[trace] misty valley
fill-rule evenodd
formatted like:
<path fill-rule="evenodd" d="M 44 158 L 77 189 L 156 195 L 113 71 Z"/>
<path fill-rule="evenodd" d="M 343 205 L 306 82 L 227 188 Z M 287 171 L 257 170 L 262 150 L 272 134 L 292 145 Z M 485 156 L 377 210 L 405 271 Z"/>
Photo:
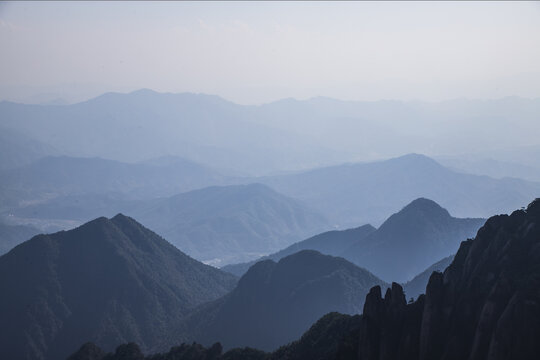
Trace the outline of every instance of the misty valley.
<path fill-rule="evenodd" d="M 526 344 L 527 334 L 538 334 L 538 322 L 521 322 L 529 313 L 538 315 L 539 252 L 538 201 L 540 182 L 512 177 L 492 177 L 445 165 L 443 161 L 415 153 L 380 160 L 316 166 L 305 170 L 288 171 L 284 161 L 278 173 L 270 166 L 265 174 L 249 174 L 246 170 L 188 159 L 182 151 L 149 158 L 134 147 L 130 154 L 140 159 L 105 159 L 103 154 L 82 146 L 85 141 L 103 151 L 130 147 L 117 141 L 149 142 L 149 134 L 103 137 L 99 132 L 56 136 L 69 128 L 103 119 L 112 128 L 132 127 L 126 117 L 144 94 L 146 112 L 157 112 L 172 95 L 145 91 L 124 95 L 109 95 L 81 104 L 59 106 L 0 103 L 7 150 L 20 155 L 15 166 L 11 156 L 4 159 L 1 168 L 1 195 L 0 320 L 11 328 L 0 339 L 1 358 L 54 359 L 385 359 L 491 358 L 502 349 L 519 358 L 530 358 L 536 351 Z M 216 100 L 203 98 L 194 103 L 176 104 L 164 120 L 209 109 Z M 250 144 L 241 144 L 223 132 L 221 142 L 242 146 L 249 156 L 254 155 Z M 174 95 L 175 100 L 191 99 L 193 95 Z M 222 126 L 240 128 L 221 118 Z M 206 119 L 192 115 L 201 127 Z M 291 151 L 288 160 L 304 156 Z M 515 338 L 508 344 L 509 325 Z"/>
<path fill-rule="evenodd" d="M 28 2 L 0 1 L 0 360 L 539 360 L 540 356 L 540 8 L 539 2 L 447 2 L 217 1 Z"/>

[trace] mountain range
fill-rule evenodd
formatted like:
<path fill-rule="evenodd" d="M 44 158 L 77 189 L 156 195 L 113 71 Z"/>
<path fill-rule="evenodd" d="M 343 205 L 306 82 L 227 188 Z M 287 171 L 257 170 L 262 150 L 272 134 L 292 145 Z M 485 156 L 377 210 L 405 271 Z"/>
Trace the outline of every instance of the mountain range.
<path fill-rule="evenodd" d="M 180 249 L 199 260 L 218 266 L 253 259 L 285 247 L 299 240 L 328 228 L 329 226 L 325 218 L 296 200 L 284 196 L 261 184 L 210 187 L 184 193 L 171 197 L 142 203 L 126 212 L 154 230 Z"/>
<path fill-rule="evenodd" d="M 223 175 L 218 171 L 190 161 L 173 157 L 167 157 L 141 163 L 131 164 L 108 160 L 61 157 L 46 158 L 19 168 L 0 172 L 0 209 L 4 215 L 14 214 L 21 224 L 33 224 L 32 219 L 36 218 L 65 223 L 65 228 L 72 227 L 73 220 L 84 222 L 99 216 L 112 216 L 116 213 L 131 211 L 133 207 L 132 200 L 152 200 L 158 197 L 170 197 L 182 192 L 203 188 L 207 186 L 262 183 L 282 194 L 300 202 L 302 206 L 320 214 L 328 220 L 329 226 L 318 230 L 344 229 L 368 223 L 378 226 L 391 215 L 416 198 L 423 197 L 432 199 L 458 217 L 487 217 L 497 213 L 504 213 L 526 205 L 529 199 L 540 195 L 540 183 L 507 178 L 498 179 L 455 172 L 422 155 L 411 154 L 398 158 L 369 163 L 348 164 L 271 177 L 258 177 L 254 178 Z"/>
<path fill-rule="evenodd" d="M 362 315 L 350 316 L 331 313 L 321 318 L 298 340 L 271 353 L 264 353 L 249 349 L 233 349 L 223 354 L 220 343 L 207 348 L 197 344 L 175 347 L 165 354 L 157 354 L 146 358 L 183 360 L 202 359 L 279 359 L 402 360 L 516 359 L 533 360 L 538 358 L 540 343 L 536 341 L 540 332 L 540 292 L 540 199 L 535 199 L 526 209 L 516 210 L 510 215 L 500 215 L 489 218 L 473 240 L 464 241 L 451 263 L 443 272 L 432 272 L 424 295 L 420 295 L 417 300 L 407 303 L 402 287 L 396 282 L 381 295 L 381 286 L 373 286 L 366 297 Z M 132 360 L 145 358 L 135 344 L 122 345 L 107 357 L 95 344 L 85 344 L 69 360 L 101 360 L 105 358 L 115 360 Z"/>
<path fill-rule="evenodd" d="M 19 245 L 0 258 L 0 323 L 10 325 L 0 338 L 0 359 L 63 359 L 77 349 L 81 343 L 89 340 L 110 351 L 120 343 L 134 340 L 146 351 L 164 349 L 163 339 L 190 311 L 203 303 L 217 299 L 230 291 L 236 284 L 238 278 L 193 260 L 157 235 L 130 218 L 119 214 L 111 219 L 99 218 L 73 230 L 47 235 L 39 235 Z"/>
<path fill-rule="evenodd" d="M 62 156 L 42 158 L 27 165 L 0 172 L 0 185 L 3 193 L 9 192 L 20 194 L 17 199 L 19 203 L 23 201 L 50 200 L 57 197 L 90 194 L 122 194 L 124 198 L 130 199 L 153 198 L 163 196 L 169 196 L 182 192 L 212 185 L 222 184 L 226 183 L 226 177 L 215 170 L 182 158 L 174 157 L 160 158 L 138 163 L 126 163 L 98 158 L 81 158 Z"/>
<path fill-rule="evenodd" d="M 485 219 L 476 219 L 472 218 L 462 219 L 452 217 L 447 211 L 433 201 L 423 198 L 419 198 L 410 203 L 397 213 L 391 216 L 374 232 L 343 251 L 342 256 L 356 264 L 365 267 L 385 281 L 404 282 L 411 279 L 436 261 L 457 251 L 461 242 L 476 235 L 477 230 L 484 224 Z"/>
<path fill-rule="evenodd" d="M 369 225 L 347 230 L 326 232 L 292 245 L 283 250 L 263 258 L 276 260 L 302 249 L 316 250 L 326 254 L 340 256 L 370 271 L 382 279 L 389 282 L 394 281 L 404 282 L 411 279 L 437 261 L 456 252 L 461 241 L 474 237 L 477 231 L 483 224 L 486 219 L 461 219 L 453 217 L 444 209 L 432 200 L 420 198 L 413 201 L 398 212 L 391 216 L 377 229 Z M 239 275 L 255 262 L 225 266 L 223 270 Z"/>
<path fill-rule="evenodd" d="M 221 267 L 222 270 L 229 272 L 237 276 L 242 276 L 253 265 L 258 261 L 270 259 L 276 262 L 285 257 L 293 254 L 302 250 L 314 250 L 327 255 L 338 256 L 342 255 L 343 251 L 356 242 L 362 239 L 376 230 L 374 227 L 368 224 L 356 228 L 344 230 L 334 230 L 325 232 L 293 244 L 284 249 L 274 253 L 246 263 L 232 264 Z"/>
<path fill-rule="evenodd" d="M 252 121 L 248 108 L 211 95 L 185 93 L 179 94 L 161 93 L 143 89 L 128 94 L 108 93 L 80 103 L 69 105 L 30 105 L 7 102 L 0 102 L 0 126 L 16 131 L 28 137 L 57 148 L 64 155 L 84 157 L 98 157 L 133 162 L 166 155 L 181 156 L 216 168 L 223 167 L 250 174 L 275 170 L 295 169 L 301 166 L 316 166 L 338 160 L 333 152 L 319 146 L 314 142 L 290 132 L 277 129 Z"/>
<path fill-rule="evenodd" d="M 368 223 L 378 226 L 390 215 L 415 199 L 423 197 L 433 200 L 458 217 L 481 217 L 486 218 L 494 214 L 505 213 L 526 206 L 530 199 L 540 195 L 540 183 L 508 178 L 498 179 L 456 172 L 444 167 L 429 157 L 417 154 L 411 154 L 383 161 L 340 165 L 316 169 L 300 173 L 263 178 L 258 181 L 270 186 L 279 192 L 302 201 L 327 217 L 333 225 L 337 225 L 342 228 Z"/>
<path fill-rule="evenodd" d="M 127 94 L 107 93 L 86 101 L 69 105 L 35 105 L 0 102 L 0 126 L 54 149 L 57 154 L 73 156 L 100 157 L 132 162 L 165 155 L 181 156 L 214 167 L 222 166 L 252 175 L 311 168 L 348 161 L 370 161 L 412 152 L 440 155 L 476 154 L 485 151 L 505 151 L 512 146 L 537 144 L 539 100 L 510 97 L 486 101 L 461 99 L 435 103 L 391 101 L 343 101 L 321 97 L 304 100 L 285 99 L 258 106 L 239 105 L 212 95 L 185 93 L 159 93 L 145 88 Z M 501 160 L 519 162 L 524 156 L 513 155 Z M 485 134 L 481 139 L 469 134 Z"/>
<path fill-rule="evenodd" d="M 100 216 L 112 216 L 119 212 L 129 215 L 148 226 L 183 251 L 199 260 L 221 266 L 225 264 L 250 260 L 275 251 L 301 239 L 329 228 L 326 219 L 300 202 L 280 194 L 261 184 L 213 186 L 187 192 L 168 197 L 134 200 L 124 193 L 88 193 L 59 196 L 49 200 L 8 210 L 10 214 L 20 221 L 38 223 L 45 222 L 64 221 L 68 227 L 74 222 L 80 224 Z"/>

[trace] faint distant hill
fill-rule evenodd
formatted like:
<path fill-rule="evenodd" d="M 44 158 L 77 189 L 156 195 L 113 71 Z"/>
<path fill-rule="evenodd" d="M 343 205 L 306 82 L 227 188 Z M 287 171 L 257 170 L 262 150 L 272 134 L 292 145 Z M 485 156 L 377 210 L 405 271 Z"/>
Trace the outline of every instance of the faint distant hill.
<path fill-rule="evenodd" d="M 2 255 L 10 250 L 17 245 L 27 240 L 41 232 L 34 227 L 22 225 L 9 225 L 0 223 L 0 255 Z"/>
<path fill-rule="evenodd" d="M 453 217 L 443 208 L 433 201 L 424 198 L 420 198 L 415 200 L 398 212 L 390 217 L 374 232 L 343 251 L 341 255 L 350 261 L 369 270 L 385 281 L 403 282 L 411 279 L 439 259 L 455 253 L 461 242 L 474 237 L 479 228 L 484 224 L 485 219 L 470 218 L 462 219 Z"/>
<path fill-rule="evenodd" d="M 122 193 L 134 198 L 164 196 L 207 186 L 223 183 L 226 178 L 218 172 L 207 167 L 181 158 L 169 158 L 165 161 L 158 159 L 141 163 L 126 163 L 98 158 L 78 158 L 63 156 L 56 157 L 46 157 L 23 167 L 2 171 L 0 183 L 4 191 L 9 191 L 13 193 L 20 193 L 19 199 L 31 199 L 54 196 L 79 194 L 108 193 Z"/>
<path fill-rule="evenodd" d="M 335 230 L 322 233 L 314 236 L 302 241 L 295 243 L 284 249 L 272 254 L 250 262 L 228 265 L 221 268 L 223 270 L 238 276 L 242 276 L 252 265 L 259 261 L 270 259 L 276 262 L 285 257 L 293 254 L 302 250 L 314 250 L 326 255 L 341 256 L 344 250 L 348 249 L 351 245 L 361 240 L 376 230 L 374 227 L 368 224 L 356 228 L 344 230 Z"/>
<path fill-rule="evenodd" d="M 249 346 L 265 350 L 275 349 L 298 338 L 318 319 L 329 312 L 335 311 L 345 314 L 355 314 L 361 312 L 365 296 L 371 287 L 377 285 L 385 287 L 386 284 L 366 270 L 358 267 L 342 258 L 323 255 L 315 251 L 305 250 L 286 257 L 277 262 L 266 260 L 253 265 L 239 281 L 237 287 L 229 294 L 215 302 L 205 305 L 189 319 L 185 329 L 195 331 L 191 336 L 195 339 L 209 344 L 219 340 L 225 348 Z"/>
<path fill-rule="evenodd" d="M 147 178 L 144 171 L 131 179 L 132 170 L 116 174 L 111 170 L 101 179 L 84 178 L 83 174 L 74 177 L 82 180 L 80 184 L 76 179 L 66 180 L 66 186 L 60 183 L 56 186 L 63 191 L 75 193 L 7 209 L 20 221 L 35 223 L 62 221 L 67 224 L 82 223 L 99 216 L 111 216 L 120 212 L 129 214 L 167 239 L 180 249 L 197 259 L 217 265 L 247 261 L 281 249 L 297 241 L 330 228 L 324 217 L 298 201 L 278 193 L 264 185 L 259 184 L 220 186 L 213 186 L 165 197 L 135 200 L 134 198 L 155 191 L 167 191 L 166 187 L 160 188 L 158 175 L 164 175 L 171 187 L 182 186 L 181 182 L 173 182 L 174 172 L 167 176 L 170 165 L 164 166 Z M 88 182 L 88 190 L 99 191 L 99 181 L 106 188 L 118 191 L 128 191 L 129 183 L 122 187 L 121 179 L 132 182 L 132 186 L 140 186 L 135 192 L 81 193 L 84 180 Z M 152 171 L 156 165 L 136 165 L 142 170 Z M 188 181 L 189 171 L 185 171 L 184 181 Z M 35 179 L 36 187 L 42 185 Z M 54 189 L 55 180 L 49 186 Z M 148 182 L 148 187 L 144 187 L 144 182 Z M 46 184 L 40 188 L 47 188 Z"/>
<path fill-rule="evenodd" d="M 1 127 L 1 120 L 0 122 L 0 171 L 30 164 L 31 163 L 42 157 L 54 155 L 58 155 L 60 153 L 53 147 L 12 129 Z"/>
<path fill-rule="evenodd" d="M 540 183 L 531 182 L 515 179 L 495 179 L 487 177 L 460 173 L 448 169 L 426 156 L 415 154 L 411 154 L 389 160 L 365 163 L 340 165 L 317 169 L 297 174 L 263 178 L 259 180 L 286 195 L 297 198 L 323 213 L 332 223 L 345 227 L 355 226 L 360 223 L 369 223 L 378 225 L 390 215 L 411 201 L 420 197 L 432 199 L 458 217 L 486 217 L 499 213 L 507 213 L 513 209 L 525 206 L 530 199 L 540 195 Z"/>
<path fill-rule="evenodd" d="M 479 175 L 486 175 L 495 178 L 500 178 L 509 177 L 522 179 L 536 182 L 540 181 L 540 167 L 530 166 L 517 162 L 496 160 L 491 158 L 475 158 L 469 159 L 466 157 L 443 157 L 436 160 L 443 165 L 460 172 Z"/>
<path fill-rule="evenodd" d="M 417 298 L 421 294 L 425 294 L 426 288 L 430 277 L 433 272 L 443 272 L 452 262 L 454 258 L 454 255 L 451 255 L 435 263 L 409 281 L 403 284 L 403 289 L 408 300 L 411 298 Z"/>
<path fill-rule="evenodd" d="M 192 259 L 161 238 L 132 219 L 122 215 L 118 215 L 111 219 L 99 218 L 73 230 L 37 236 L 21 244 L 0 258 L 0 323 L 10 328 L 0 338 L 0 359 L 64 359 L 87 341 L 92 341 L 109 351 L 122 342 L 135 341 L 146 351 L 166 350 L 171 344 L 164 343 L 165 336 L 193 308 L 205 302 L 214 300 L 230 291 L 236 283 L 235 277 Z"/>
<path fill-rule="evenodd" d="M 0 102 L 0 126 L 13 129 L 59 149 L 61 153 L 84 157 L 99 157 L 132 162 L 168 154 L 185 157 L 217 168 L 224 167 L 247 173 L 268 173 L 272 171 L 327 164 L 338 159 L 334 151 L 318 146 L 316 142 L 284 130 L 280 130 L 252 121 L 250 107 L 234 104 L 217 96 L 191 93 L 159 93 L 145 89 L 126 94 L 107 93 L 84 102 L 64 106 L 52 105 L 30 105 L 7 102 Z"/>
<path fill-rule="evenodd" d="M 347 161 L 379 159 L 413 152 L 430 154 L 450 154 L 477 153 L 487 149 L 508 155 L 504 160 L 515 161 L 520 159 L 519 154 L 511 154 L 505 149 L 522 144 L 537 144 L 536 134 L 540 132 L 540 125 L 537 120 L 540 109 L 540 100 L 511 97 L 489 100 L 475 100 L 459 99 L 441 102 L 401 101 L 388 100 L 374 101 L 344 101 L 323 97 L 318 97 L 305 100 L 285 99 L 257 106 L 239 105 L 211 95 L 187 93 L 159 93 L 145 88 L 127 94 L 107 93 L 84 102 L 67 105 L 35 105 L 0 102 L 0 126 L 18 131 L 55 148 L 63 155 L 110 158 L 125 161 L 136 161 L 168 154 L 179 155 L 216 168 L 223 167 L 254 175 L 268 175 L 279 171 L 307 169 Z M 484 134 L 481 138 L 470 134 Z"/>
<path fill-rule="evenodd" d="M 248 185 L 214 186 L 140 204 L 128 213 L 163 236 L 176 246 L 197 259 L 219 265 L 256 258 L 283 248 L 299 240 L 328 228 L 327 221 L 320 215 L 294 199 L 284 196 L 261 184 L 252 184 Z"/>

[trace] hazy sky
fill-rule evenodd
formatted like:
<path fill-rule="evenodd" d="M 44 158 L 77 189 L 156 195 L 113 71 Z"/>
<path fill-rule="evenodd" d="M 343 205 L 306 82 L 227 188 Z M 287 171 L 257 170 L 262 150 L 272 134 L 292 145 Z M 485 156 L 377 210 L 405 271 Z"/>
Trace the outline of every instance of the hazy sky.
<path fill-rule="evenodd" d="M 516 2 L 413 2 L 297 2 L 219 3 L 201 2 L 72 2 L 32 2 L 4 3 L 0 4 L 0 97 L 16 99 L 58 96 L 71 100 L 108 91 L 128 91 L 141 88 L 172 92 L 200 92 L 216 94 L 239 103 L 262 103 L 285 97 L 306 98 L 314 96 L 326 96 L 354 100 L 405 99 L 439 100 L 459 97 L 490 98 L 514 95 L 540 98 L 540 3 Z"/>

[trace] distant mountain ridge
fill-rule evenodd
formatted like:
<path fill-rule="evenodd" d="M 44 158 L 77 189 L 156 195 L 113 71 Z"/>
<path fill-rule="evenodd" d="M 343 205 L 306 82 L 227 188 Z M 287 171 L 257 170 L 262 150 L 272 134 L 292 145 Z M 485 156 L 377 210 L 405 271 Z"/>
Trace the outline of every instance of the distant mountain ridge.
<path fill-rule="evenodd" d="M 50 193 L 57 195 L 70 195 L 90 193 L 122 193 L 127 195 L 131 198 L 148 198 L 171 195 L 181 192 L 223 183 L 228 180 L 225 176 L 212 169 L 188 160 L 176 157 L 160 163 L 158 159 L 141 163 L 126 163 L 100 158 L 80 158 L 64 156 L 42 158 L 28 165 L 13 169 L 2 171 L 0 185 L 5 189 L 20 190 L 28 193 L 35 198 Z"/>
<path fill-rule="evenodd" d="M 62 219 L 72 222 L 84 222 L 99 216 L 112 216 L 119 212 L 132 216 L 164 237 L 178 248 L 199 260 L 216 265 L 234 263 L 254 259 L 287 246 L 296 241 L 329 228 L 327 220 L 321 215 L 298 201 L 278 193 L 262 184 L 212 186 L 186 192 L 167 197 L 146 199 L 133 199 L 132 194 L 120 193 L 87 193 L 58 196 L 52 199 L 8 209 L 9 213 L 26 222 L 44 222 Z M 165 177 L 168 166 L 161 169 Z"/>
<path fill-rule="evenodd" d="M 378 226 L 390 215 L 415 199 L 422 197 L 431 199 L 450 211 L 454 216 L 487 218 L 493 214 L 508 212 L 526 205 L 530 199 L 540 195 L 540 184 L 517 179 L 493 179 L 489 177 L 459 173 L 446 168 L 427 156 L 416 154 L 410 154 L 399 157 L 376 162 L 339 165 L 317 169 L 296 174 L 261 178 L 259 181 L 284 194 L 301 200 L 327 217 L 331 222 L 343 228 L 368 223 Z"/>
<path fill-rule="evenodd" d="M 284 249 L 277 252 L 253 261 L 245 263 L 227 265 L 221 268 L 223 270 L 238 276 L 242 276 L 252 265 L 259 261 L 270 259 L 276 262 L 285 257 L 293 254 L 302 250 L 314 250 L 326 255 L 338 256 L 342 255 L 342 252 L 356 242 L 359 241 L 376 230 L 374 227 L 368 224 L 356 228 L 344 230 L 334 230 L 325 232 L 311 237 L 305 240 L 295 243 Z"/>
<path fill-rule="evenodd" d="M 159 199 L 127 212 L 163 236 L 176 246 L 196 258 L 209 263 L 220 265 L 252 259 L 287 246 L 299 240 L 329 227 L 325 218 L 296 200 L 282 195 L 264 185 L 255 183 L 247 185 L 215 186 L 183 193 L 169 198 Z"/>
<path fill-rule="evenodd" d="M 0 258 L 0 323 L 9 325 L 9 331 L 0 338 L 0 357 L 7 359 L 62 359 L 76 350 L 82 342 L 92 340 L 109 351 L 121 342 L 136 341 L 144 350 L 161 350 L 170 346 L 163 339 L 191 309 L 205 302 L 217 299 L 233 288 L 237 280 L 234 276 L 200 263 L 186 255 L 157 235 L 130 218 L 120 214 L 111 219 L 99 218 L 73 230 L 37 236 L 19 245 Z"/>
<path fill-rule="evenodd" d="M 329 255 L 340 256 L 355 264 L 368 270 L 385 281 L 405 282 L 411 279 L 437 261 L 456 252 L 461 242 L 475 236 L 477 231 L 484 223 L 486 219 L 466 219 L 454 218 L 443 208 L 433 201 L 425 198 L 420 198 L 413 201 L 398 212 L 391 216 L 377 229 L 367 225 L 352 229 L 326 232 L 294 244 L 283 250 L 260 259 L 268 259 L 278 260 L 282 257 L 303 249 L 316 250 Z M 223 270 L 228 271 L 236 275 L 241 275 L 255 262 L 223 266 Z"/>
<path fill-rule="evenodd" d="M 374 232 L 361 241 L 354 244 L 343 252 L 343 256 L 354 263 L 369 269 L 383 280 L 401 282 L 409 280 L 439 259 L 456 252 L 461 242 L 475 236 L 477 231 L 484 223 L 486 219 L 461 219 L 452 217 L 446 210 L 433 201 L 425 198 L 420 198 L 415 200 L 396 213 L 391 216 Z"/>
<path fill-rule="evenodd" d="M 65 106 L 47 105 L 28 105 L 5 102 L 0 102 L 0 126 L 16 130 L 43 143 L 52 145 L 62 153 L 82 157 L 99 157 L 131 162 L 170 154 L 187 158 L 210 166 L 230 168 L 245 173 L 257 173 L 275 170 L 292 169 L 309 164 L 313 166 L 337 160 L 336 151 L 320 147 L 317 143 L 288 131 L 277 129 L 251 121 L 250 108 L 235 104 L 216 96 L 190 93 L 158 93 L 147 88 L 126 94 L 118 93 L 108 93 L 83 102 Z"/>

